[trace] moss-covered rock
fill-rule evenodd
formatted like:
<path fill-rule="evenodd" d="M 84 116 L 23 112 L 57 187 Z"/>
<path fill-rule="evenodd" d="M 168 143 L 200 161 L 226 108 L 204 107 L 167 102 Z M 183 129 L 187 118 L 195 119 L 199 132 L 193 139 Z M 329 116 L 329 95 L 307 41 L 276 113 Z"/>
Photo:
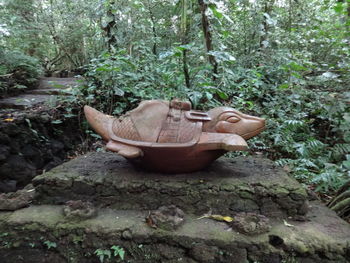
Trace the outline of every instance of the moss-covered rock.
<path fill-rule="evenodd" d="M 167 231 L 151 228 L 143 221 L 148 212 L 124 210 L 100 209 L 98 217 L 81 220 L 70 220 L 63 215 L 63 206 L 43 205 L 26 208 L 13 212 L 0 212 L 0 254 L 1 262 L 7 263 L 18 262 L 100 262 L 96 254 L 108 251 L 112 254 L 116 250 L 125 252 L 124 262 L 233 262 L 237 263 L 256 262 L 323 262 L 344 263 L 350 260 L 350 245 L 348 237 L 350 236 L 350 226 L 333 212 L 317 203 L 313 203 L 310 213 L 310 221 L 304 222 L 276 219 L 270 221 L 272 227 L 269 232 L 252 236 L 239 233 L 229 228 L 228 224 L 205 218 L 201 219 L 186 214 L 186 222 L 175 231 Z M 104 262 L 116 262 L 119 256 L 112 256 L 111 261 L 105 255 Z"/>
<path fill-rule="evenodd" d="M 47 204 L 60 204 L 69 200 L 88 200 L 105 207 L 121 209 L 130 209 L 153 210 L 165 205 L 175 205 L 187 212 L 199 215 L 210 210 L 214 213 L 251 212 L 257 212 L 270 216 L 293 216 L 299 214 L 305 215 L 307 211 L 307 194 L 303 187 L 268 160 L 255 158 L 241 158 L 229 159 L 221 158 L 206 169 L 195 173 L 170 175 L 166 174 L 149 173 L 135 167 L 124 159 L 113 153 L 105 153 L 99 152 L 86 155 L 66 163 L 48 172 L 36 177 L 33 181 L 38 194 L 36 203 Z"/>

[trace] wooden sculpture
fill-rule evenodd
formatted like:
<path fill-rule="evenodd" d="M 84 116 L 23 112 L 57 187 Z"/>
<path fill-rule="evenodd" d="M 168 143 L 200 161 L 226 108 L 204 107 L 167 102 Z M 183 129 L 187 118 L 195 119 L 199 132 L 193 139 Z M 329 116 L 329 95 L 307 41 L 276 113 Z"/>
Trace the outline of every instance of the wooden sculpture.
<path fill-rule="evenodd" d="M 133 162 L 137 163 L 150 170 L 169 173 L 193 172 L 204 168 L 227 151 L 243 151 L 248 149 L 246 140 L 260 133 L 265 127 L 265 119 L 244 114 L 230 107 L 218 107 L 207 112 L 203 112 L 191 110 L 191 103 L 174 100 L 170 102 L 159 100 L 150 100 L 141 102 L 137 108 L 117 118 L 104 114 L 88 106 L 84 107 L 86 118 L 92 127 L 107 143 L 107 149 L 115 152 Z"/>

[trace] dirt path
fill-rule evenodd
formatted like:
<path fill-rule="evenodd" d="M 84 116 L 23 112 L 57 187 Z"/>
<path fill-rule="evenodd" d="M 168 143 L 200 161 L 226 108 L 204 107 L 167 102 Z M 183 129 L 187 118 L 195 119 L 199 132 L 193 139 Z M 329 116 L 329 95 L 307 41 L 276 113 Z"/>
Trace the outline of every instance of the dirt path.
<path fill-rule="evenodd" d="M 41 78 L 37 89 L 29 90 L 25 93 L 21 95 L 6 98 L 0 100 L 0 109 L 10 108 L 11 109 L 25 109 L 37 106 L 44 103 L 53 103 L 57 100 L 57 95 L 64 95 L 66 90 L 74 86 L 79 84 L 79 78 L 61 78 L 47 77 L 45 78 Z"/>

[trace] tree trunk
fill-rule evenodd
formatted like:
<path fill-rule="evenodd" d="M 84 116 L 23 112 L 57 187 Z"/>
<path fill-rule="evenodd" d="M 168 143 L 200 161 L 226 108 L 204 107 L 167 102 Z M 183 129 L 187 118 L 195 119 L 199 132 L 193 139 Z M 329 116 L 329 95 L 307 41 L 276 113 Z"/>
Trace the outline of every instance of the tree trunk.
<path fill-rule="evenodd" d="M 157 55 L 157 35 L 155 25 L 156 23 L 153 12 L 152 11 L 150 6 L 150 2 L 148 0 L 148 5 L 147 5 L 150 16 L 150 17 L 152 24 L 152 30 L 154 41 L 152 49 L 153 54 L 156 55 Z"/>
<path fill-rule="evenodd" d="M 348 36 L 346 37 L 350 38 L 350 1 L 348 1 L 347 4 L 347 30 Z"/>
<path fill-rule="evenodd" d="M 260 45 L 260 50 L 263 50 L 265 47 L 264 42 L 268 40 L 268 38 L 269 26 L 267 21 L 268 17 L 266 16 L 270 16 L 271 13 L 273 9 L 274 1 L 275 0 L 266 0 L 264 4 L 264 8 L 263 11 L 265 15 L 262 23 L 263 27 L 263 30 L 264 34 L 260 36 L 259 47 Z M 291 26 L 291 20 L 290 21 L 290 28 Z M 289 18 L 290 19 L 291 19 L 291 15 Z"/>
<path fill-rule="evenodd" d="M 347 13 L 346 24 L 347 36 L 349 39 L 350 35 L 350 1 L 347 1 L 347 8 L 346 6 Z M 345 0 L 337 0 L 338 3 L 344 3 Z"/>
<path fill-rule="evenodd" d="M 190 77 L 188 69 L 187 60 L 187 50 L 183 50 L 182 52 L 183 68 L 184 75 L 185 79 L 185 83 L 187 88 L 190 89 Z"/>
<path fill-rule="evenodd" d="M 206 46 L 206 49 L 208 53 L 213 50 L 212 40 L 212 36 L 210 31 L 210 27 L 209 20 L 206 14 L 206 9 L 207 11 L 208 5 L 202 0 L 197 0 L 200 8 L 202 20 L 201 18 L 202 26 L 202 28 Z M 218 72 L 218 64 L 214 56 L 209 54 L 208 55 L 209 63 L 212 65 L 213 69 L 213 75 L 212 79 L 215 80 Z"/>
<path fill-rule="evenodd" d="M 189 42 L 188 35 L 189 26 L 190 24 L 188 19 L 187 18 L 188 7 L 187 4 L 187 0 L 182 0 L 182 5 L 181 24 L 180 28 L 181 30 L 181 44 L 186 46 Z M 190 89 L 191 85 L 190 80 L 190 76 L 188 68 L 187 53 L 187 49 L 183 49 L 182 51 L 182 55 L 183 71 L 185 80 L 185 84 L 188 89 Z"/>
<path fill-rule="evenodd" d="M 117 43 L 117 39 L 113 32 L 113 28 L 116 26 L 116 22 L 114 18 L 114 15 L 112 10 L 115 3 L 115 1 L 113 0 L 109 3 L 107 11 L 107 18 L 112 18 L 111 22 L 110 20 L 104 28 L 102 25 L 102 29 L 105 33 L 107 38 L 107 46 L 109 51 L 110 51 L 114 48 L 116 48 Z"/>

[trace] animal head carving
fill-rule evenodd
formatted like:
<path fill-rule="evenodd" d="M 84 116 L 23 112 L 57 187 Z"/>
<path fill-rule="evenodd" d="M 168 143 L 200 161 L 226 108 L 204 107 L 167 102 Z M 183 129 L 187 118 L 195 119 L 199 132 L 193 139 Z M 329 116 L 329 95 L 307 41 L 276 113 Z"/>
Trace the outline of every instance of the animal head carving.
<path fill-rule="evenodd" d="M 209 111 L 208 113 L 211 119 L 211 121 L 204 123 L 203 131 L 207 132 L 230 133 L 239 135 L 245 139 L 248 139 L 260 133 L 265 127 L 265 120 L 261 118 L 256 117 L 246 114 L 244 114 L 239 111 L 229 107 L 218 107 Z"/>

